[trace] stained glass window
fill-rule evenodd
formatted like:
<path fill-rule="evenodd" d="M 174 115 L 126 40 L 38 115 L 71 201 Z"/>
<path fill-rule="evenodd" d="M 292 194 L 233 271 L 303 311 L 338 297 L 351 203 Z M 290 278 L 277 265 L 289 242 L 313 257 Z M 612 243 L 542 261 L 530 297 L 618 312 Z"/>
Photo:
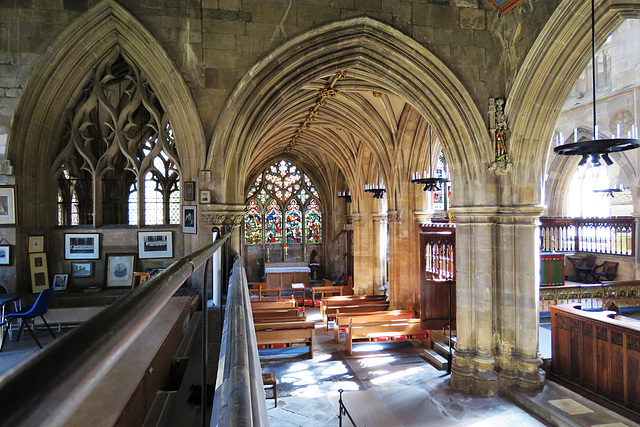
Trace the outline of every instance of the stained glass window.
<path fill-rule="evenodd" d="M 254 244 L 260 244 L 262 241 L 262 216 L 258 204 L 255 199 L 252 199 L 245 209 L 245 243 L 249 245 Z"/>
<path fill-rule="evenodd" d="M 450 189 L 451 191 L 450 183 L 441 184 L 441 190 L 433 192 L 433 208 L 438 211 L 447 210 L 450 204 Z M 449 178 L 448 167 L 445 160 L 444 156 L 444 152 L 441 151 L 436 167 L 435 176 L 440 178 L 442 177 Z"/>
<path fill-rule="evenodd" d="M 247 192 L 247 204 L 245 210 L 245 245 L 263 244 L 321 243 L 322 233 L 322 212 L 318 193 L 310 178 L 289 161 L 281 160 L 266 168 L 264 172 L 258 176 Z"/>
<path fill-rule="evenodd" d="M 290 201 L 286 211 L 286 221 L 285 223 L 287 239 L 287 243 L 302 243 L 302 215 L 300 207 L 297 201 L 294 199 Z"/>
<path fill-rule="evenodd" d="M 315 199 L 312 199 L 307 206 L 305 213 L 305 234 L 307 243 L 320 243 L 322 234 L 322 218 L 320 206 L 318 204 Z"/>
<path fill-rule="evenodd" d="M 281 243 L 282 239 L 282 210 L 276 200 L 272 199 L 268 205 L 265 214 L 265 243 Z"/>

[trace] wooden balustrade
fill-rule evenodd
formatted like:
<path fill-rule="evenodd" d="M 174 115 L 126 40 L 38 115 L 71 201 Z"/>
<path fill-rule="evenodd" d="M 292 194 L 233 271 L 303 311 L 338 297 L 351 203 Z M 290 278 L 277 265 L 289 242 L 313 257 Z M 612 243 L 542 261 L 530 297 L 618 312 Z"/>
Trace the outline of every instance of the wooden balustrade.
<path fill-rule="evenodd" d="M 573 303 L 571 304 L 581 304 L 583 309 L 597 309 L 602 308 L 604 302 L 608 299 L 613 300 L 619 307 L 636 306 L 640 305 L 640 281 L 622 281 L 617 283 L 615 282 L 596 284 L 568 285 L 560 286 L 550 286 L 540 288 L 540 311 L 544 312 L 549 311 L 552 305 Z"/>
<path fill-rule="evenodd" d="M 545 217 L 540 219 L 541 252 L 587 252 L 625 256 L 634 256 L 635 226 L 635 221 L 633 217 L 591 218 L 553 218 Z"/>
<path fill-rule="evenodd" d="M 456 226 L 452 223 L 432 223 L 422 226 L 421 239 L 421 246 L 424 251 L 424 274 L 428 280 L 446 280 L 450 281 L 455 280 L 455 234 Z"/>

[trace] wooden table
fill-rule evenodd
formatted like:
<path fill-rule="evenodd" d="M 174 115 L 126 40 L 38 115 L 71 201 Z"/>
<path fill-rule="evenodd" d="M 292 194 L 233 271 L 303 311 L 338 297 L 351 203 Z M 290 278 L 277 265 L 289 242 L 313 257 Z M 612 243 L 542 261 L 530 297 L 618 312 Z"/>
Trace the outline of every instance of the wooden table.
<path fill-rule="evenodd" d="M 306 262 L 280 262 L 278 263 L 265 263 L 265 270 L 267 285 L 268 288 L 276 288 L 291 289 L 291 283 L 303 283 L 306 288 L 309 284 L 309 277 L 310 269 Z"/>

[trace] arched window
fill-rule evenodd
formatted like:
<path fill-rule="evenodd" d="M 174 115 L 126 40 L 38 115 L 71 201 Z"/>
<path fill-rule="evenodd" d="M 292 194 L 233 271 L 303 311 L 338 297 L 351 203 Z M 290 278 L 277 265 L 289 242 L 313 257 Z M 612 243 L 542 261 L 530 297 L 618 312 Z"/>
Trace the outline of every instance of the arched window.
<path fill-rule="evenodd" d="M 433 209 L 436 211 L 447 211 L 450 205 L 451 195 L 451 181 L 441 184 L 441 189 L 433 192 Z M 450 178 L 449 169 L 444 157 L 444 153 L 442 150 L 439 156 L 435 173 L 438 178 Z"/>
<path fill-rule="evenodd" d="M 59 191 L 58 225 L 90 225 L 119 224 L 142 225 L 175 224 L 180 223 L 180 175 L 177 149 L 168 116 L 145 75 L 116 48 L 87 77 L 86 85 L 73 102 L 67 116 L 66 129 L 60 140 L 59 154 L 53 165 L 57 175 Z"/>
<path fill-rule="evenodd" d="M 245 209 L 245 220 L 244 229 L 246 245 L 277 244 L 315 244 L 322 243 L 322 210 L 318 192 L 312 182 L 310 178 L 289 161 L 282 160 L 270 166 L 261 174 L 257 177 L 247 194 L 247 203 Z"/>

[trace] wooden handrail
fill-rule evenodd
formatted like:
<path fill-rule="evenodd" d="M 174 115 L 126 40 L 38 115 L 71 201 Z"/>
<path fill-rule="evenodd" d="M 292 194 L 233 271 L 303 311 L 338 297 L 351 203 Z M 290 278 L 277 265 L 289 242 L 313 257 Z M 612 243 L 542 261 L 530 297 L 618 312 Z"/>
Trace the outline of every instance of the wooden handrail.
<path fill-rule="evenodd" d="M 0 379 L 0 419 L 4 425 L 27 426 L 61 426 L 73 414 L 90 390 L 104 378 L 119 356 L 138 336 L 165 305 L 182 284 L 220 248 L 231 237 L 229 233 L 213 243 L 175 262 L 160 274 L 142 284 L 81 325 L 54 341 L 42 351 Z"/>

